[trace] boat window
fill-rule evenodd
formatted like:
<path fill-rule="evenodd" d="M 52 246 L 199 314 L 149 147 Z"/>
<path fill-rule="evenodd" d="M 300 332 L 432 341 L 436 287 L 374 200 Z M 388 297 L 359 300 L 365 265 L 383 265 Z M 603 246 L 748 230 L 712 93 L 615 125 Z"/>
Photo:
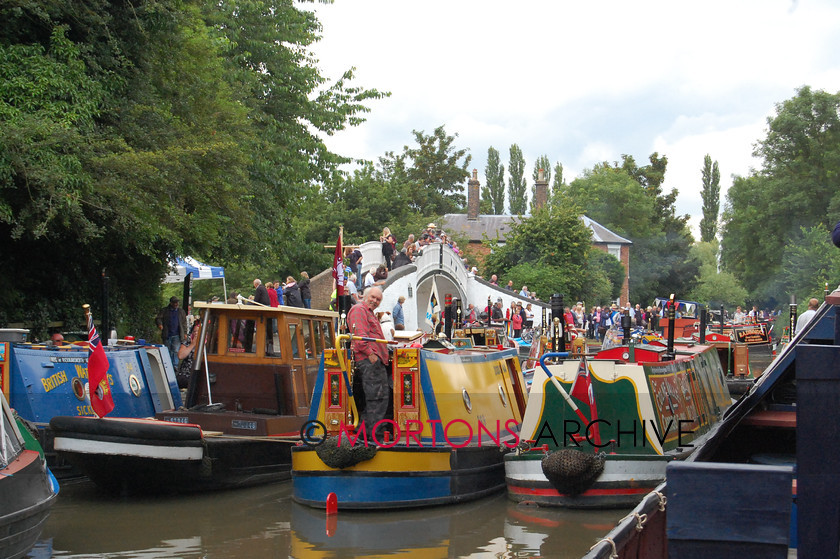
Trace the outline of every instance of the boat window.
<path fill-rule="evenodd" d="M 266 357 L 272 357 L 281 358 L 281 348 L 278 329 L 278 319 L 267 319 L 266 337 L 265 344 L 265 353 Z"/>
<path fill-rule="evenodd" d="M 208 334 L 205 339 L 206 346 L 208 354 L 218 354 L 219 350 L 219 317 L 216 315 L 211 315 L 208 320 L 207 329 Z"/>
<path fill-rule="evenodd" d="M 256 341 L 255 336 L 256 324 L 254 320 L 232 319 L 230 322 L 230 329 L 228 337 L 228 353 L 255 353 L 256 349 Z"/>
<path fill-rule="evenodd" d="M 313 333 L 314 341 L 313 345 L 315 352 L 315 356 L 320 356 L 323 351 L 322 339 L 321 332 L 320 321 L 313 321 Z"/>
<path fill-rule="evenodd" d="M 291 323 L 289 325 L 289 333 L 292 351 L 292 359 L 298 359 L 300 358 L 298 342 L 297 335 L 297 324 Z"/>
<path fill-rule="evenodd" d="M 329 322 L 325 321 L 321 323 L 322 327 L 323 335 L 322 337 L 325 349 L 334 347 L 334 343 L 332 335 L 332 331 Z"/>
<path fill-rule="evenodd" d="M 311 333 L 311 329 L 312 325 L 310 320 L 302 320 L 302 328 L 306 358 L 309 359 L 313 357 L 313 341 Z"/>

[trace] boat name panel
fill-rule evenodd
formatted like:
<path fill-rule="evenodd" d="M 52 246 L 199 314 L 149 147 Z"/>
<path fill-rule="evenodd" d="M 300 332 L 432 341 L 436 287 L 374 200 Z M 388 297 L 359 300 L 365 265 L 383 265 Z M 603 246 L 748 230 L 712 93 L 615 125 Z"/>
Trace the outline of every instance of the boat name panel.
<path fill-rule="evenodd" d="M 252 430 L 256 431 L 257 427 L 257 421 L 236 420 L 232 420 L 231 426 L 236 429 L 241 429 Z"/>

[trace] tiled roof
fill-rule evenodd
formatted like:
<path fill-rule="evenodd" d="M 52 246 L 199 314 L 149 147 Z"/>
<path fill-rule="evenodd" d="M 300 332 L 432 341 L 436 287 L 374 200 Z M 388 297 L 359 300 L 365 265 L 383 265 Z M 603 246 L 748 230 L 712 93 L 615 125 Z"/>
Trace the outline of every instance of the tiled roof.
<path fill-rule="evenodd" d="M 518 223 L 520 219 L 527 219 L 527 217 L 504 215 L 479 215 L 477 220 L 467 220 L 467 214 L 446 214 L 442 220 L 442 228 L 452 233 L 464 234 L 472 242 L 482 242 L 485 236 L 489 239 L 498 239 L 503 242 L 513 223 Z M 593 243 L 616 244 L 633 244 L 630 240 L 623 238 L 586 216 L 582 216 L 583 223 L 592 231 Z"/>

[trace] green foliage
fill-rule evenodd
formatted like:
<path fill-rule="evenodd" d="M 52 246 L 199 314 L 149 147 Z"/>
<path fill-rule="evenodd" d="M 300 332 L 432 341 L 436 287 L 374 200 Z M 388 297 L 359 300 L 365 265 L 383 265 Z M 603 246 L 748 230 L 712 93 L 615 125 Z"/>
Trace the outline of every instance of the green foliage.
<path fill-rule="evenodd" d="M 626 171 L 613 167 L 606 163 L 596 164 L 591 170 L 586 170 L 569 184 L 564 193 L 564 201 L 582 207 L 587 216 L 622 236 L 629 236 L 631 239 L 644 236 L 650 233 L 655 210 L 654 201 Z"/>
<path fill-rule="evenodd" d="M 504 177 L 504 166 L 500 163 L 499 152 L 492 146 L 488 148 L 487 163 L 485 169 L 485 177 L 486 185 L 482 188 L 481 207 L 481 213 L 486 214 L 499 215 L 504 214 L 504 196 L 505 192 Z"/>
<path fill-rule="evenodd" d="M 619 298 L 626 273 L 625 268 L 616 257 L 602 250 L 591 250 L 588 262 L 591 274 L 597 281 L 591 286 L 590 291 L 584 295 L 586 301 L 597 301 L 597 304 L 602 304 L 608 301 L 613 301 Z"/>
<path fill-rule="evenodd" d="M 836 221 L 840 205 L 840 95 L 803 87 L 795 97 L 777 105 L 776 116 L 768 119 L 768 135 L 759 143 L 754 154 L 764 159 L 762 171 L 746 177 L 737 177 L 728 192 L 722 219 L 722 265 L 737 277 L 748 291 L 751 299 L 764 306 L 773 306 L 790 298 L 789 289 L 808 291 L 803 286 L 819 284 L 824 280 L 818 275 L 810 277 L 804 274 L 816 271 L 809 268 L 794 271 L 803 275 L 799 283 L 786 280 L 783 257 L 787 247 L 800 245 L 804 241 L 803 232 Z"/>
<path fill-rule="evenodd" d="M 826 285 L 830 288 L 836 287 L 840 273 L 840 252 L 830 245 L 830 228 L 822 225 L 802 229 L 800 239 L 785 246 L 782 256 L 782 276 L 786 292 L 795 296 L 797 301 L 806 301 L 813 297 L 822 299 Z"/>
<path fill-rule="evenodd" d="M 521 150 L 517 144 L 512 144 L 509 151 L 510 155 L 508 169 L 510 176 L 508 188 L 508 195 L 510 211 L 511 215 L 524 215 L 526 211 L 527 207 L 526 185 L 524 177 L 525 162 L 523 154 Z"/>
<path fill-rule="evenodd" d="M 717 308 L 722 305 L 728 308 L 733 308 L 739 305 L 745 305 L 747 298 L 747 291 L 742 287 L 731 273 L 718 270 L 717 256 L 719 251 L 719 245 L 716 239 L 708 242 L 704 241 L 695 244 L 691 249 L 692 253 L 700 263 L 700 272 L 697 284 L 693 290 L 687 295 L 686 299 L 696 301 L 706 305 L 710 308 Z"/>
<path fill-rule="evenodd" d="M 553 180 L 549 197 L 550 203 L 558 204 L 562 202 L 563 193 L 567 187 L 563 173 L 563 168 L 562 164 L 558 162 L 554 168 Z"/>
<path fill-rule="evenodd" d="M 717 224 L 720 207 L 720 175 L 717 160 L 713 164 L 711 158 L 707 153 L 704 159 L 704 164 L 702 172 L 702 190 L 701 194 L 703 202 L 703 217 L 700 223 L 701 242 L 709 242 L 714 239 L 717 231 Z"/>
<path fill-rule="evenodd" d="M 647 302 L 664 293 L 688 293 L 696 281 L 699 263 L 688 254 L 693 240 L 683 218 L 675 216 L 673 208 L 669 203 L 672 197 L 659 195 L 659 186 L 664 175 L 663 165 L 667 160 L 652 154 L 650 166 L 639 168 L 628 155 L 622 165 L 599 164 L 570 183 L 563 193 L 564 201 L 574 203 L 583 208 L 586 215 L 616 233 L 632 241 L 630 261 L 630 300 Z"/>
<path fill-rule="evenodd" d="M 584 292 L 588 279 L 586 263 L 591 244 L 591 231 L 583 225 L 579 212 L 574 206 L 558 207 L 547 206 L 538 210 L 529 218 L 513 224 L 503 246 L 493 246 L 493 252 L 485 259 L 485 269 L 502 277 L 514 280 L 515 285 L 528 285 L 530 289 L 545 297 L 555 292 L 575 297 Z"/>
<path fill-rule="evenodd" d="M 447 135 L 443 126 L 439 126 L 429 137 L 421 131 L 413 131 L 418 147 L 404 147 L 404 156 L 412 162 L 407 171 L 408 178 L 414 183 L 414 195 L 411 200 L 412 208 L 422 215 L 440 215 L 461 211 L 465 205 L 466 200 L 463 194 L 464 182 L 469 176 L 468 168 L 471 158 L 466 149 L 455 149 L 454 144 L 456 136 Z"/>
<path fill-rule="evenodd" d="M 296 8 L 291 0 L 224 2 L 166 0 L 114 3 L 97 0 L 34 2 L 0 6 L 0 173 L 0 234 L 4 240 L 4 265 L 0 278 L 6 288 L 0 298 L 0 321 L 75 320 L 82 302 L 91 302 L 98 318 L 103 271 L 109 278 L 108 303 L 113 322 L 130 332 L 144 334 L 158 305 L 159 282 L 170 256 L 190 254 L 212 263 L 275 266 L 289 253 L 302 248 L 292 222 L 306 193 L 335 177 L 338 164 L 347 160 L 328 151 L 319 137 L 362 122 L 369 101 L 388 94 L 351 86 L 352 69 L 331 84 L 319 73 L 308 47 L 319 38 L 320 26 L 312 12 Z"/>

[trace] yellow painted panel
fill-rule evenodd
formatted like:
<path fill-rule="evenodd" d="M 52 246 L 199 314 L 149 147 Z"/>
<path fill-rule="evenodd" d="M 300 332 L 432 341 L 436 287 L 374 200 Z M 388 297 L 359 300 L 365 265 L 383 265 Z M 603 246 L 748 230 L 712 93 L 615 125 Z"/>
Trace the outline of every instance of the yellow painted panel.
<path fill-rule="evenodd" d="M 373 459 L 363 462 L 351 467 L 342 469 L 342 471 L 393 472 L 431 472 L 450 471 L 450 449 L 438 444 L 438 448 L 434 449 L 430 447 L 423 451 L 411 452 L 402 452 L 380 448 Z M 314 449 L 305 451 L 296 451 L 292 453 L 292 469 L 297 472 L 310 471 L 338 471 L 338 469 L 328 467 L 320 459 Z"/>

